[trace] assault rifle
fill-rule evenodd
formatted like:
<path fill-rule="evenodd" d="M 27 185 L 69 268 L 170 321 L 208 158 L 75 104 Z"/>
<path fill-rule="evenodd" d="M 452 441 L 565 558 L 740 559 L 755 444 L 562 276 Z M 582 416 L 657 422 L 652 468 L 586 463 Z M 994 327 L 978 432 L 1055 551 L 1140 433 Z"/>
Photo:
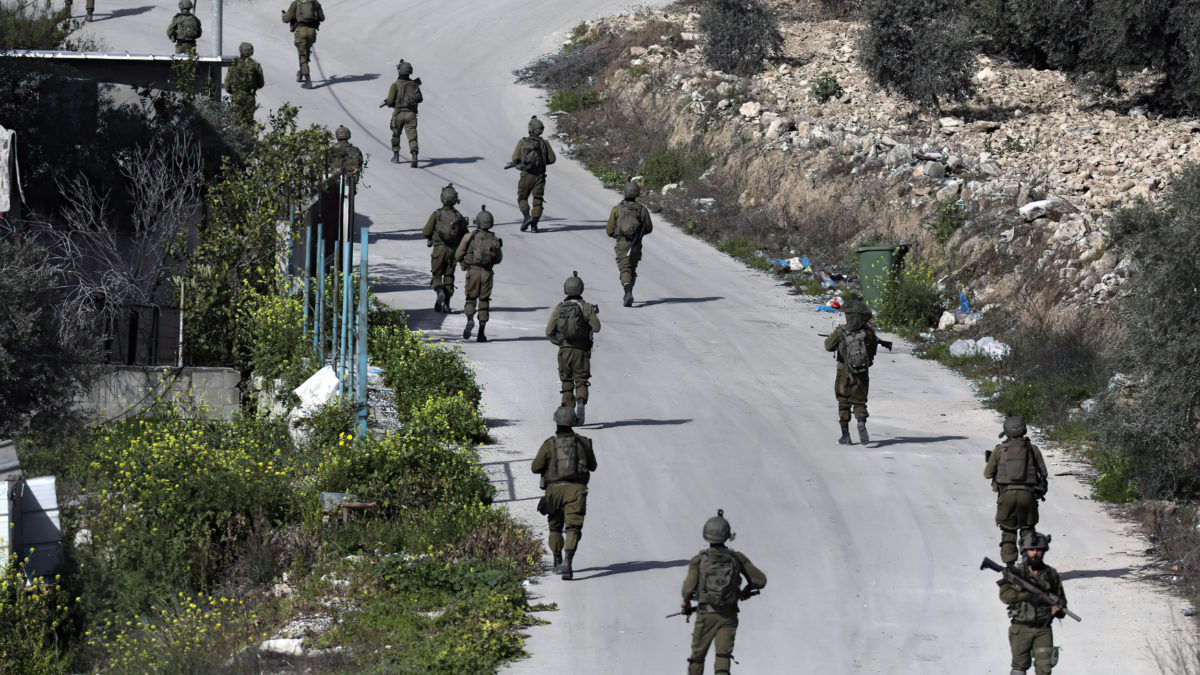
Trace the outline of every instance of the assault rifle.
<path fill-rule="evenodd" d="M 690 623 L 690 616 L 697 611 L 697 607 L 690 604 L 688 604 L 686 609 L 666 615 L 664 618 L 670 618 L 681 615 L 687 617 L 685 622 Z M 760 594 L 760 589 L 756 588 L 748 591 L 743 591 L 739 593 L 739 599 L 743 601 Z"/>
<path fill-rule="evenodd" d="M 505 170 L 516 167 L 518 166 L 518 162 L 514 160 L 515 161 L 510 161 L 503 166 Z"/>
<path fill-rule="evenodd" d="M 877 337 L 877 342 L 879 345 L 884 347 L 890 352 L 892 351 L 894 342 L 890 341 L 884 340 Z M 823 337 L 829 337 L 829 334 L 818 334 L 818 336 Z"/>
<path fill-rule="evenodd" d="M 989 569 L 1003 574 L 1003 579 L 998 580 L 997 584 L 1010 583 L 1033 595 L 1037 600 L 1047 605 L 1059 607 L 1063 613 L 1077 621 L 1081 621 L 1081 617 L 1066 608 L 1062 599 L 1055 595 L 1046 592 L 1031 579 L 1023 574 L 1013 565 L 1002 566 L 986 556 L 980 566 L 980 570 Z"/>

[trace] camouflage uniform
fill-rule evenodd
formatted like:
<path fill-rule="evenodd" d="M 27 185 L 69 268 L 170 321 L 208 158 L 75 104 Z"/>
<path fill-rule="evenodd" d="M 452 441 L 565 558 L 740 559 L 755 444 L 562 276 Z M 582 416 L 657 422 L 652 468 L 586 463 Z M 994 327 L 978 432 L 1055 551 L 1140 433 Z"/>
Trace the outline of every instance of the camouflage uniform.
<path fill-rule="evenodd" d="M 564 550 L 564 525 L 566 530 L 565 545 L 566 559 L 562 577 L 568 581 L 573 577 L 572 562 L 581 537 L 587 508 L 588 484 L 591 472 L 596 471 L 597 465 L 591 439 L 574 433 L 571 427 L 578 422 L 569 407 L 563 406 L 555 414 L 557 430 L 555 435 L 546 439 L 540 447 L 531 465 L 532 473 L 541 474 L 541 487 L 544 491 L 544 511 L 547 516 L 549 533 L 548 544 L 554 559 L 554 568 L 557 572 L 563 562 L 561 554 Z M 572 438 L 577 445 L 577 450 L 582 452 L 587 471 L 581 478 L 548 482 L 547 475 L 551 463 L 555 461 L 555 444 L 557 439 Z"/>
<path fill-rule="evenodd" d="M 1058 659 L 1058 650 L 1053 643 L 1053 621 L 1055 617 L 1050 606 L 1042 602 L 1029 599 L 1029 594 L 1018 586 L 1003 580 L 1000 582 L 999 597 L 1007 606 L 1011 624 L 1008 630 L 1011 655 L 1011 667 L 1014 675 L 1026 672 L 1033 664 L 1036 675 L 1050 675 Z M 1058 616 L 1063 616 L 1062 610 L 1066 610 L 1066 599 L 1060 575 L 1055 568 L 1044 564 L 1036 570 L 1029 560 L 1025 558 L 1017 566 L 1018 571 L 1035 581 L 1045 592 L 1059 597 L 1062 603 Z"/>
<path fill-rule="evenodd" d="M 179 4 L 180 12 L 173 16 L 166 31 L 167 35 L 175 44 L 175 54 L 182 54 L 189 53 L 196 54 L 196 41 L 202 34 L 202 28 L 199 19 L 192 14 L 193 3 L 189 0 L 181 0 Z"/>
<path fill-rule="evenodd" d="M 432 213 L 423 228 L 422 234 L 431 248 L 431 285 L 437 293 L 438 298 L 435 304 L 435 310 L 451 313 L 450 299 L 454 292 L 455 258 L 455 251 L 467 230 L 467 220 L 454 206 L 458 200 L 457 194 L 451 185 L 442 190 L 443 207 Z M 448 237 L 436 227 L 442 222 L 452 223 L 453 236 Z"/>
<path fill-rule="evenodd" d="M 834 329 L 824 343 L 825 351 L 836 352 L 837 368 L 835 380 L 835 395 L 838 405 L 838 418 L 842 431 L 842 438 L 839 442 L 849 443 L 848 425 L 852 412 L 858 423 L 861 442 L 868 442 L 866 435 L 866 421 L 869 416 L 867 406 L 869 387 L 869 373 L 865 372 L 852 377 L 848 367 L 844 362 L 840 347 L 847 332 L 866 330 L 865 344 L 871 361 L 875 358 L 878 347 L 878 339 L 874 331 L 868 324 L 873 315 L 866 305 L 858 301 L 848 300 L 844 311 L 846 323 Z"/>
<path fill-rule="evenodd" d="M 265 84 L 261 65 L 252 58 L 253 46 L 249 43 L 242 43 L 239 47 L 240 57 L 236 59 L 227 72 L 224 84 L 226 92 L 231 96 L 235 118 L 239 124 L 245 127 L 253 126 L 254 114 L 257 107 L 256 92 Z"/>
<path fill-rule="evenodd" d="M 577 405 L 577 417 L 582 418 L 583 407 L 588 400 L 590 376 L 590 356 L 593 343 L 590 333 L 587 339 L 570 344 L 559 334 L 558 321 L 561 307 L 561 303 L 552 310 L 546 329 L 546 337 L 559 347 L 558 356 L 558 372 L 561 383 L 562 405 L 566 406 Z M 580 304 L 591 333 L 599 332 L 601 328 L 597 306 L 587 302 L 581 297 L 583 283 L 573 276 L 564 284 L 567 297 L 564 302 L 575 302 Z M 573 280 L 578 281 L 578 292 L 574 286 Z"/>
<path fill-rule="evenodd" d="M 392 130 L 391 147 L 393 154 L 392 163 L 399 163 L 400 138 L 402 133 L 407 137 L 410 155 L 410 166 L 416 168 L 419 150 L 417 124 L 419 103 L 423 102 L 423 95 L 420 89 L 420 81 L 410 79 L 413 66 L 402 60 L 398 65 L 398 80 L 392 83 L 383 105 L 394 109 L 390 125 Z M 400 104 L 407 99 L 405 106 Z M 413 88 L 415 92 L 409 93 Z"/>
<path fill-rule="evenodd" d="M 344 126 L 339 126 L 335 133 L 336 141 L 329 154 L 331 169 L 335 172 L 351 176 L 358 177 L 361 173 L 364 162 L 364 157 L 361 150 L 349 142 L 351 135 L 350 130 Z"/>
<path fill-rule="evenodd" d="M 294 36 L 294 42 L 298 55 L 299 69 L 297 73 L 297 82 L 304 81 L 304 88 L 311 88 L 311 79 L 309 65 L 312 47 L 315 43 L 320 25 L 325 19 L 322 6 L 317 0 L 293 0 L 287 9 L 282 14 L 282 21 L 289 24 Z M 299 4 L 310 3 L 314 5 L 311 9 L 311 19 L 303 20 L 298 19 L 300 12 Z"/>
<path fill-rule="evenodd" d="M 93 14 L 95 6 L 95 0 L 86 0 L 85 6 L 86 12 L 86 20 L 90 23 L 93 19 Z M 73 0 L 66 0 L 65 4 L 66 8 L 71 9 L 73 6 Z"/>
<path fill-rule="evenodd" d="M 630 182 L 625 189 L 625 200 L 611 209 L 606 228 L 607 235 L 616 240 L 614 249 L 615 257 L 624 294 L 623 306 L 631 306 L 633 301 L 632 291 L 637 278 L 637 268 L 642 255 L 642 238 L 653 231 L 651 216 L 647 208 L 635 200 L 640 193 L 640 186 L 635 182 Z M 637 223 L 634 234 L 622 234 L 620 227 L 622 210 L 628 211 Z"/>
<path fill-rule="evenodd" d="M 476 217 L 475 221 L 478 228 L 475 232 L 463 238 L 456 250 L 455 258 L 467 271 L 465 286 L 466 303 L 463 310 L 467 317 L 467 322 L 463 335 L 464 340 L 470 337 L 474 324 L 474 315 L 478 304 L 479 324 L 478 342 L 488 342 L 484 328 L 490 317 L 489 311 L 491 294 L 493 289 L 493 267 L 502 261 L 502 241 L 491 232 L 494 221 L 493 215 L 484 208 Z M 495 258 L 489 262 L 473 262 L 481 257 L 481 252 L 487 249 L 494 239 L 495 245 Z"/>
<path fill-rule="evenodd" d="M 517 204 L 525 219 L 521 228 L 523 232 L 528 226 L 536 233 L 538 223 L 543 213 L 544 196 L 546 181 L 546 168 L 528 168 L 521 164 L 521 149 L 526 140 L 539 143 L 547 166 L 556 162 L 556 156 L 549 142 L 540 137 L 544 130 L 544 124 L 534 116 L 530 121 L 528 130 L 530 135 L 518 142 L 510 159 L 521 171 L 517 188 Z M 533 204 L 531 209 L 528 200 L 532 194 Z"/>
<path fill-rule="evenodd" d="M 1002 531 L 1000 547 L 1002 562 L 1007 563 L 1016 562 L 1018 555 L 1017 546 L 1018 536 L 1023 538 L 1029 533 L 1033 533 L 1039 521 L 1039 498 L 1045 494 L 1048 486 L 1048 473 L 1041 450 L 1025 437 L 1026 430 L 1024 421 L 1020 417 L 1010 416 L 1005 422 L 1005 431 L 1000 435 L 1009 436 L 990 453 L 984 472 L 984 478 L 992 480 L 993 489 L 997 492 L 996 524 Z M 1010 448 L 1025 460 L 1016 470 L 1002 469 L 1001 462 Z"/>

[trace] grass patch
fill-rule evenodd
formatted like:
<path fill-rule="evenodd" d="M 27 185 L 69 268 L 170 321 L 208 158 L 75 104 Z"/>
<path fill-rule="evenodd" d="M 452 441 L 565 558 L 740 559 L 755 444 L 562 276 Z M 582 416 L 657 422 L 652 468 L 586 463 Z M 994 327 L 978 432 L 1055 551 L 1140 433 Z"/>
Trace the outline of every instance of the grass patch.
<path fill-rule="evenodd" d="M 573 113 L 587 107 L 596 105 L 600 100 L 600 95 L 596 93 L 587 91 L 582 92 L 572 89 L 558 89 L 553 92 L 547 104 L 551 112 Z"/>
<path fill-rule="evenodd" d="M 956 200 L 947 200 L 937 204 L 935 210 L 935 217 L 929 228 L 936 242 L 943 245 L 956 232 L 966 223 L 966 212 L 961 208 Z"/>
<path fill-rule="evenodd" d="M 740 260 L 752 268 L 762 270 L 769 270 L 770 266 L 763 256 L 756 255 L 757 248 L 753 240 L 745 236 L 735 235 L 725 239 L 717 245 L 718 250 Z"/>
<path fill-rule="evenodd" d="M 647 186 L 656 189 L 671 183 L 684 183 L 696 180 L 708 167 L 712 161 L 712 155 L 703 151 L 693 151 L 683 148 L 671 146 L 658 146 L 638 166 L 637 173 L 643 177 Z"/>
<path fill-rule="evenodd" d="M 586 162 L 585 166 L 591 173 L 601 180 L 602 184 L 607 188 L 612 189 L 621 189 L 628 181 L 628 174 L 614 167 L 597 162 Z"/>

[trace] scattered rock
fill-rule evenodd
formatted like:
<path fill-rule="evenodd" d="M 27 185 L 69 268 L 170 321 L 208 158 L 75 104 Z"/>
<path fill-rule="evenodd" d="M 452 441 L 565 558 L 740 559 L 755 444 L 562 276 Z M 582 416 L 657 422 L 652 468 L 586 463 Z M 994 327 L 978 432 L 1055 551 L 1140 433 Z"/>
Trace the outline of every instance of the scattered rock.
<path fill-rule="evenodd" d="M 739 112 L 743 117 L 750 118 L 756 118 L 762 113 L 763 107 L 761 103 L 753 101 L 749 101 L 740 105 Z"/>
<path fill-rule="evenodd" d="M 943 178 L 945 175 L 945 168 L 940 162 L 932 161 L 925 161 L 918 165 L 913 173 L 913 177 Z"/>
<path fill-rule="evenodd" d="M 304 655 L 303 639 L 295 638 L 276 638 L 266 640 L 261 643 L 258 648 L 258 652 L 271 656 L 299 657 Z"/>
<path fill-rule="evenodd" d="M 1077 209 L 1063 199 L 1047 199 L 1028 203 L 1019 208 L 1020 217 L 1027 223 L 1043 217 L 1056 221 L 1061 220 L 1065 215 L 1077 213 Z"/>

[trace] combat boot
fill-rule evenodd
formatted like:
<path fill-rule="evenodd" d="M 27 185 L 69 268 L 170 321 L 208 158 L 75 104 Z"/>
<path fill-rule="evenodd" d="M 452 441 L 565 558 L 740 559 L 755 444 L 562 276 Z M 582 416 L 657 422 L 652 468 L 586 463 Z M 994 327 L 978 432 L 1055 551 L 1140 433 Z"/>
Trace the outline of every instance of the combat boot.
<path fill-rule="evenodd" d="M 472 333 L 475 323 L 473 314 L 467 314 L 467 322 L 463 332 L 462 338 L 465 340 L 469 339 Z M 481 326 L 481 333 L 482 331 L 482 324 Z"/>
<path fill-rule="evenodd" d="M 576 408 L 577 426 L 581 426 L 585 424 L 585 401 L 578 399 L 576 401 Z"/>
<path fill-rule="evenodd" d="M 561 567 L 561 578 L 564 580 L 573 580 L 573 575 L 572 564 L 575 550 L 569 549 L 565 551 L 565 559 Z"/>
<path fill-rule="evenodd" d="M 476 341 L 481 343 L 489 341 L 485 333 L 486 321 L 481 321 L 479 325 L 479 330 L 478 335 Z"/>
<path fill-rule="evenodd" d="M 298 83 L 303 82 L 304 78 L 302 71 L 298 70 L 296 74 L 296 82 Z"/>
<path fill-rule="evenodd" d="M 312 83 L 311 78 L 308 74 L 303 76 L 304 81 L 301 86 L 305 89 L 312 89 Z"/>
<path fill-rule="evenodd" d="M 849 421 L 840 421 L 841 436 L 838 440 L 838 443 L 844 445 L 848 445 L 852 444 L 852 441 L 849 430 Z"/>
<path fill-rule="evenodd" d="M 417 153 L 413 152 L 411 155 L 410 168 L 417 168 L 418 164 L 418 158 Z"/>
<path fill-rule="evenodd" d="M 390 162 L 398 164 L 401 163 L 401 162 L 398 151 L 393 151 L 393 154 Z"/>
<path fill-rule="evenodd" d="M 93 11 L 89 10 L 86 15 L 86 22 L 93 22 Z"/>
<path fill-rule="evenodd" d="M 538 233 L 538 222 L 541 217 L 533 217 L 530 221 L 530 231 L 534 233 Z"/>
<path fill-rule="evenodd" d="M 628 307 L 632 306 L 633 302 L 633 297 L 632 293 L 633 285 L 632 283 L 628 283 L 623 285 L 624 293 L 623 302 L 623 306 Z"/>
<path fill-rule="evenodd" d="M 446 290 L 445 295 L 445 299 L 442 308 L 442 312 L 445 314 L 450 314 L 453 312 L 450 297 L 451 299 L 451 292 Z"/>
<path fill-rule="evenodd" d="M 446 301 L 444 291 L 441 287 L 435 289 L 436 293 L 436 298 L 435 303 L 433 308 L 435 312 L 441 312 Z"/>
<path fill-rule="evenodd" d="M 859 439 L 861 444 L 867 444 L 870 440 L 866 425 L 866 419 L 860 419 L 857 424 L 857 428 Z"/>
<path fill-rule="evenodd" d="M 520 229 L 522 232 L 526 231 L 529 227 L 531 220 L 531 216 L 528 210 L 524 210 L 522 213 L 522 223 Z"/>
<path fill-rule="evenodd" d="M 554 553 L 553 555 L 552 568 L 553 573 L 559 573 L 562 565 L 563 559 L 561 553 Z"/>

